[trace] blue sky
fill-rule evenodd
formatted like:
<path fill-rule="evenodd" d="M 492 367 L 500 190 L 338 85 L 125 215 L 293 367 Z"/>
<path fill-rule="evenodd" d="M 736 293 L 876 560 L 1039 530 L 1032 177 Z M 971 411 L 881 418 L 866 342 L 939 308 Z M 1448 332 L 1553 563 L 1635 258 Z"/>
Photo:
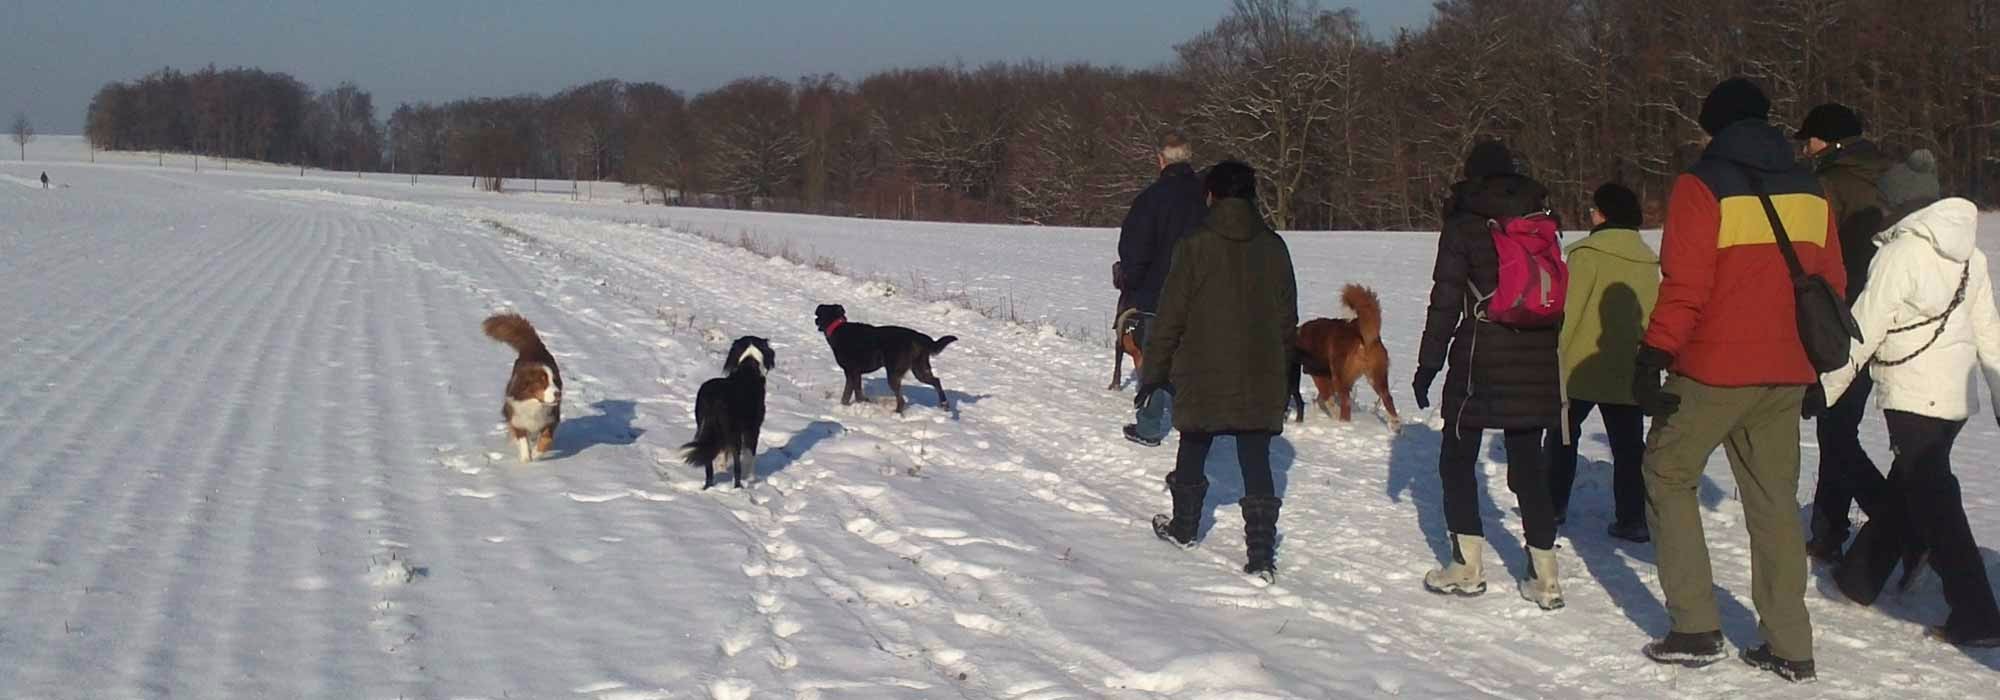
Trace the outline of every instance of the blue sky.
<path fill-rule="evenodd" d="M 450 2 L 189 0 L 171 3 L 88 0 L 0 0 L 0 119 L 25 111 L 43 133 L 79 133 L 88 98 L 106 81 L 128 79 L 167 65 L 182 69 L 242 65 L 289 72 L 318 89 L 351 79 L 374 93 L 381 117 L 402 101 L 553 91 L 599 78 L 660 82 L 691 94 L 740 76 L 768 74 L 787 79 L 828 72 L 851 77 L 884 67 L 1000 60 L 1084 61 L 1144 68 L 1171 60 L 1173 46 L 1205 29 L 1228 10 L 1229 0 L 577 0 Z M 1430 3 L 1420 0 L 1328 0 L 1325 7 L 1356 6 L 1371 29 L 1383 33 L 1428 19 Z"/>

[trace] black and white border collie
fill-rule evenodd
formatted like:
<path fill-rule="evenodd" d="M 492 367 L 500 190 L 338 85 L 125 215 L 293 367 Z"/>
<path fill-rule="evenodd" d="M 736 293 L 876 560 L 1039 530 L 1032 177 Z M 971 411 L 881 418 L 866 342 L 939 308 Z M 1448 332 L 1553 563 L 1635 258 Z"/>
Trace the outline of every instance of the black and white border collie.
<path fill-rule="evenodd" d="M 694 440 L 683 446 L 686 465 L 705 468 L 704 490 L 713 487 L 716 460 L 727 458 L 736 488 L 743 488 L 746 477 L 755 481 L 754 459 L 765 414 L 766 375 L 776 366 L 774 353 L 765 339 L 747 335 L 734 342 L 724 363 L 725 377 L 708 380 L 699 388 L 694 409 L 697 426 Z"/>

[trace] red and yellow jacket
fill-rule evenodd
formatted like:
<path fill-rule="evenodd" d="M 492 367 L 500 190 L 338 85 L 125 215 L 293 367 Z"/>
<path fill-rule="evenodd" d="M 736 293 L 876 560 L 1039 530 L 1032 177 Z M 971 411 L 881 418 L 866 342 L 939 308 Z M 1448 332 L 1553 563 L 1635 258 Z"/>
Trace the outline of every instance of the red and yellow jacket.
<path fill-rule="evenodd" d="M 1670 199 L 1661 254 L 1663 281 L 1643 342 L 1676 358 L 1672 371 L 1709 386 L 1809 385 L 1819 380 L 1798 338 L 1791 279 L 1765 210 L 1744 169 L 1754 169 L 1771 197 L 1806 272 L 1824 277 L 1838 292 L 1845 293 L 1846 280 L 1836 222 L 1813 174 L 1793 161 L 1790 143 L 1778 128 L 1755 121 L 1738 123 L 1720 132 L 1693 168 L 1677 179 Z"/>

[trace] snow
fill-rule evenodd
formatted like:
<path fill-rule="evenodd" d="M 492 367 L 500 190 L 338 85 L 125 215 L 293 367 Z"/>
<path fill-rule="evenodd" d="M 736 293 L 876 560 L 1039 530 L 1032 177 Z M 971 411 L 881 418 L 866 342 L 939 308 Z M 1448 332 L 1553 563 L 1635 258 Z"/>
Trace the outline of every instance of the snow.
<path fill-rule="evenodd" d="M 322 173 L 240 163 L 194 171 L 186 157 L 87 152 L 74 137 L 42 137 L 24 162 L 0 162 L 0 200 L 0 315 L 11 327 L 0 364 L 0 626 L 0 697 L 1154 698 L 1503 697 L 1982 696 L 2000 652 L 1966 653 L 1921 639 L 1920 624 L 1943 620 L 1935 576 L 1869 610 L 1845 603 L 1819 570 L 1807 598 L 1819 635 L 1820 684 L 1794 688 L 1733 661 L 1697 671 L 1651 665 L 1636 649 L 1666 628 L 1649 549 L 1608 539 L 1609 469 L 1584 467 L 1560 558 L 1568 609 L 1547 614 L 1515 596 L 1506 580 L 1527 570 L 1497 445 L 1487 465 L 1491 595 L 1466 601 L 1427 595 L 1418 580 L 1446 551 L 1435 468 L 1438 421 L 1424 415 L 1396 435 L 1373 413 L 1341 427 L 1316 414 L 1274 443 L 1283 508 L 1277 585 L 1246 578 L 1233 449 L 1214 450 L 1206 543 L 1186 553 L 1154 541 L 1147 522 L 1168 503 L 1160 481 L 1173 452 L 1124 442 L 1130 392 L 1105 392 L 1113 231 L 905 223 L 666 208 L 598 196 L 475 193 L 464 179 Z M 1337 287 L 1353 280 L 1375 286 L 1387 309 L 1385 336 L 1405 378 L 1420 328 L 1434 236 L 1390 233 L 1290 233 L 1309 315 L 1338 315 Z M 678 463 L 699 382 L 717 375 L 730 340 L 749 333 L 769 338 L 777 355 L 755 488 L 700 491 L 701 474 Z M 867 383 L 875 404 L 839 407 L 840 375 L 811 321 L 816 303 L 844 303 L 853 318 L 963 338 L 936 361 L 956 412 L 916 385 L 907 416 L 892 415 L 879 374 Z M 565 371 L 565 420 L 548 461 L 518 464 L 498 418 L 511 352 L 479 333 L 480 319 L 508 308 L 535 322 Z M 1747 544 L 1731 477 L 1718 453 L 1703 493 L 1727 636 L 1736 646 L 1755 643 Z M 1959 444 L 1959 468 L 1975 532 L 1990 549 L 2000 537 L 1999 429 L 1976 419 Z M 716 243 L 749 232 L 772 249 L 790 242 L 806 266 Z M 1610 459 L 1594 422 L 1583 441 L 1587 459 Z M 1878 419 L 1864 429 L 1876 460 L 1889 459 Z M 823 255 L 848 277 L 813 269 Z"/>

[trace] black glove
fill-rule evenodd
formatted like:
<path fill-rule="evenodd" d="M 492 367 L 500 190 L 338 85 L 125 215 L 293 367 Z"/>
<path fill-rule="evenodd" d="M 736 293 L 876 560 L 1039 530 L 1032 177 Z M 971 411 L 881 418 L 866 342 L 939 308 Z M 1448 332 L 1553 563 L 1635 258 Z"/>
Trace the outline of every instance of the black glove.
<path fill-rule="evenodd" d="M 1135 409 L 1141 409 L 1145 408 L 1151 397 L 1160 390 L 1164 389 L 1167 385 L 1164 383 L 1142 383 L 1137 389 L 1134 402 Z"/>
<path fill-rule="evenodd" d="M 1825 415 L 1828 409 L 1828 404 L 1826 394 L 1822 385 L 1817 382 L 1808 387 L 1802 405 L 1802 418 L 1809 420 L 1813 420 Z"/>
<path fill-rule="evenodd" d="M 1438 368 L 1424 368 L 1420 367 L 1416 373 L 1413 383 L 1413 389 L 1417 405 L 1420 410 L 1429 410 L 1430 404 L 1429 394 L 1432 383 L 1439 372 Z"/>
<path fill-rule="evenodd" d="M 1633 386 L 1634 397 L 1645 415 L 1657 418 L 1670 416 L 1677 412 L 1681 401 L 1680 396 L 1663 391 L 1661 374 L 1672 364 L 1673 358 L 1665 352 L 1649 345 L 1642 345 L 1636 359 Z"/>

